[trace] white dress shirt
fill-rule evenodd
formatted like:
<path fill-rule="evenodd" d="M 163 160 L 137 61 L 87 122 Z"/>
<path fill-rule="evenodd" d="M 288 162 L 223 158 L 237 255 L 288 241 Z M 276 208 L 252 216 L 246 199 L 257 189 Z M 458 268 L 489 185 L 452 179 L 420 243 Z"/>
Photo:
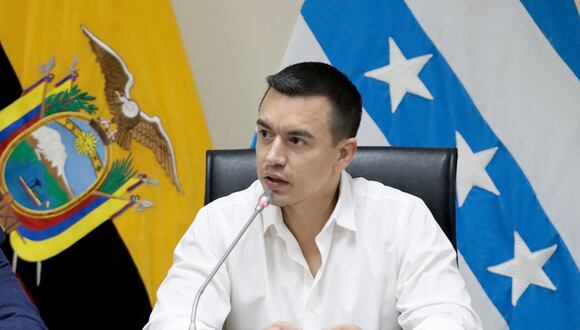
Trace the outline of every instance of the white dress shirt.
<path fill-rule="evenodd" d="M 418 198 L 378 183 L 360 178 L 352 179 L 348 173 L 342 172 L 339 197 L 335 209 L 316 239 L 321 256 L 321 264 L 316 276 L 312 276 L 306 261 L 296 240 L 284 223 L 279 206 L 269 206 L 253 223 L 201 297 L 197 315 L 200 322 L 214 329 L 260 329 L 278 320 L 296 323 L 306 330 L 317 329 L 336 324 L 353 323 L 364 329 L 481 329 L 480 320 L 471 307 L 463 279 L 457 269 L 455 251 L 423 202 Z M 157 301 L 146 329 L 188 329 L 192 303 L 197 290 L 250 216 L 263 189 L 257 180 L 248 189 L 217 200 L 202 208 L 176 248 L 173 265 L 157 293 Z"/>

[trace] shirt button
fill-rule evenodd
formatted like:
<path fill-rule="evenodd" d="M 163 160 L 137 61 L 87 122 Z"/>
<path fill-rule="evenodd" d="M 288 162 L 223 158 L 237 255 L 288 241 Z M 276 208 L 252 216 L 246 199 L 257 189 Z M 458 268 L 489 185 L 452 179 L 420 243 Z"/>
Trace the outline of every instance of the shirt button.
<path fill-rule="evenodd" d="M 307 307 L 309 308 L 307 309 L 314 310 L 315 306 L 316 305 L 312 302 L 308 302 Z"/>

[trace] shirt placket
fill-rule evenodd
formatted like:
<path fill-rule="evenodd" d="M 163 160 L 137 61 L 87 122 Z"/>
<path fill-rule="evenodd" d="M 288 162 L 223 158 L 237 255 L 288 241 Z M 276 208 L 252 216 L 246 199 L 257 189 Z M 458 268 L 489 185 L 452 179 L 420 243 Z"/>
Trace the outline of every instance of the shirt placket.
<path fill-rule="evenodd" d="M 332 219 L 328 221 L 323 229 L 316 238 L 316 243 L 321 255 L 321 264 L 315 277 L 313 279 L 309 269 L 305 269 L 306 278 L 310 280 L 307 291 L 304 296 L 304 311 L 302 323 L 304 330 L 317 330 L 327 325 L 321 324 L 322 300 L 320 290 L 318 290 L 319 284 L 324 275 L 324 272 L 328 258 L 329 249 L 332 241 L 332 235 L 335 225 L 335 221 Z"/>
<path fill-rule="evenodd" d="M 321 322 L 321 318 L 322 302 L 318 288 L 324 273 L 331 243 L 335 223 L 334 219 L 329 219 L 324 227 L 315 240 L 318 248 L 321 254 L 321 264 L 315 277 L 313 278 L 307 263 L 297 241 L 287 227 L 283 226 L 277 226 L 276 234 L 285 244 L 288 257 L 302 267 L 303 280 L 303 284 L 301 288 L 303 300 L 303 314 L 301 320 L 302 326 L 304 330 L 319 330 L 324 326 Z"/>

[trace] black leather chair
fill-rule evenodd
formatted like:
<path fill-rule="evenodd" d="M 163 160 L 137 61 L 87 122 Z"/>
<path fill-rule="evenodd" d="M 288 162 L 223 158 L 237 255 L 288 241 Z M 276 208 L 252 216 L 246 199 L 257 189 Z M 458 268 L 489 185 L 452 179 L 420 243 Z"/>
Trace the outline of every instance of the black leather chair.
<path fill-rule="evenodd" d="M 353 177 L 364 177 L 415 195 L 423 199 L 439 224 L 455 248 L 456 244 L 455 233 L 455 211 L 457 151 L 455 148 L 413 148 L 391 147 L 359 147 L 353 160 L 347 170 Z M 206 154 L 206 179 L 205 204 L 236 191 L 242 190 L 246 188 L 257 179 L 254 149 L 241 149 L 237 150 L 209 150 Z"/>

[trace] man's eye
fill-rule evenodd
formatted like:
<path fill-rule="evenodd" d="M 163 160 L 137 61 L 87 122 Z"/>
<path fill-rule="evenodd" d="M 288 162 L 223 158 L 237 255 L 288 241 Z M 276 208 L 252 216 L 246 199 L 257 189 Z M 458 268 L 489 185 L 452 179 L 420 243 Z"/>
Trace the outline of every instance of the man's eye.
<path fill-rule="evenodd" d="M 263 129 L 262 129 L 258 130 L 258 132 L 259 136 L 263 138 L 267 138 L 271 136 L 271 134 L 267 131 Z"/>
<path fill-rule="evenodd" d="M 294 145 L 303 145 L 304 143 L 305 142 L 301 139 L 296 137 L 292 137 L 291 139 L 290 137 L 290 142 Z"/>

